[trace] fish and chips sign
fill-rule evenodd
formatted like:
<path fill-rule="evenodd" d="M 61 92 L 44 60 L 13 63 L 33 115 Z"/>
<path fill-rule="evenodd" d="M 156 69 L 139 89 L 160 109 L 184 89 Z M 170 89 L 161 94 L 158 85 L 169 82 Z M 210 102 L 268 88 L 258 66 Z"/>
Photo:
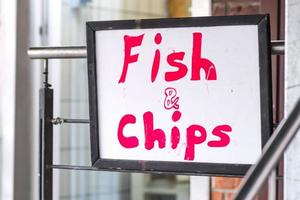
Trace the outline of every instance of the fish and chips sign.
<path fill-rule="evenodd" d="M 219 17 L 137 20 L 92 22 L 87 22 L 88 73 L 89 87 L 91 146 L 92 166 L 102 169 L 116 170 L 165 172 L 183 174 L 197 174 L 242 175 L 258 159 L 262 152 L 262 148 L 271 132 L 271 91 L 269 39 L 269 21 L 267 15 Z"/>

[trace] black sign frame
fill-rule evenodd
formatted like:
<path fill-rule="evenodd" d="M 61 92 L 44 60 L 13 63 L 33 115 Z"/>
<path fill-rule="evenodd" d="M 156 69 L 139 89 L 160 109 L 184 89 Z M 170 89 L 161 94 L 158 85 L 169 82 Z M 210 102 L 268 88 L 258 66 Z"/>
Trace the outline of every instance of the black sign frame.
<path fill-rule="evenodd" d="M 246 25 L 257 25 L 258 29 L 258 38 L 260 77 L 261 136 L 262 148 L 268 139 L 273 130 L 272 119 L 272 98 L 271 75 L 270 27 L 269 19 L 269 15 L 250 15 L 246 16 L 232 16 L 210 17 L 180 18 L 153 19 L 135 20 L 109 21 L 86 22 L 87 45 L 88 77 L 89 99 L 90 125 L 90 133 L 91 155 L 92 167 L 102 170 L 141 172 L 151 172 L 175 174 L 202 175 L 239 176 L 244 175 L 251 165 L 243 164 L 235 164 L 183 162 L 152 161 L 104 159 L 100 157 L 98 113 L 97 96 L 96 49 L 95 45 L 96 39 L 95 35 L 96 31 L 107 30 L 134 29 L 168 28 L 181 27 L 200 27 L 223 26 Z"/>

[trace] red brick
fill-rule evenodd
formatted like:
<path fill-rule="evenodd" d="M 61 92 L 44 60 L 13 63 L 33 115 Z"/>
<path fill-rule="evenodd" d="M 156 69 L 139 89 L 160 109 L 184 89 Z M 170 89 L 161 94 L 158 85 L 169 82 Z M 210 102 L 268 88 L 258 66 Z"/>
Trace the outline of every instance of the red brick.
<path fill-rule="evenodd" d="M 227 6 L 226 9 L 227 12 L 226 15 L 240 15 L 255 14 L 259 13 L 259 9 L 260 5 L 259 3 L 255 3 L 249 2 L 250 3 L 240 2 L 228 2 L 226 6 Z"/>
<path fill-rule="evenodd" d="M 224 196 L 222 192 L 214 191 L 211 192 L 211 196 L 210 200 L 224 200 L 223 196 L 224 198 Z"/>
<path fill-rule="evenodd" d="M 260 0 L 250 0 L 252 1 L 246 0 L 213 0 L 212 7 L 212 14 L 213 16 L 228 15 L 240 15 L 255 14 L 259 13 L 261 4 L 260 5 Z"/>
<path fill-rule="evenodd" d="M 225 11 L 225 3 L 213 3 L 212 8 L 212 15 L 215 16 L 222 16 L 226 14 Z"/>
<path fill-rule="evenodd" d="M 217 189 L 238 189 L 239 185 L 240 185 L 241 179 L 239 178 L 234 178 L 220 177 L 216 177 L 212 179 L 214 179 L 214 187 Z"/>

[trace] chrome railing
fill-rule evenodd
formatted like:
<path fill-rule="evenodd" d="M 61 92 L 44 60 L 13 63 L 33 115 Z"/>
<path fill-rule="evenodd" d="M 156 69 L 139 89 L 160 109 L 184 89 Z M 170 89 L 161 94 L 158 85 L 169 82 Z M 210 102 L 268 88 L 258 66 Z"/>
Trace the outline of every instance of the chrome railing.
<path fill-rule="evenodd" d="M 86 58 L 87 54 L 86 47 L 84 46 L 69 46 L 63 47 L 33 47 L 29 48 L 28 52 L 28 56 L 32 59 L 53 59 L 58 58 L 56 59 L 71 58 Z M 276 41 L 271 41 L 271 53 L 274 55 L 284 54 L 284 41 L 280 40 L 274 40 Z"/>
<path fill-rule="evenodd" d="M 240 190 L 235 199 L 238 200 L 251 200 L 255 195 L 258 191 L 261 186 L 273 169 L 288 146 L 295 136 L 300 127 L 300 98 L 294 108 L 287 118 L 281 122 L 267 142 L 263 150 L 263 153 L 257 164 L 252 166 L 249 170 L 242 185 Z"/>

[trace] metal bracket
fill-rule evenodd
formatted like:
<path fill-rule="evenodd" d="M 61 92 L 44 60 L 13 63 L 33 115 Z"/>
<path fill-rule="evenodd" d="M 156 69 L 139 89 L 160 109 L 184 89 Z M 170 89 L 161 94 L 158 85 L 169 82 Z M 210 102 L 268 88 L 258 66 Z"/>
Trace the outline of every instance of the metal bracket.
<path fill-rule="evenodd" d="M 89 122 L 89 120 L 87 119 L 67 119 L 59 117 L 57 117 L 52 119 L 51 118 L 51 123 L 54 125 L 60 125 L 64 123 L 75 123 L 88 124 Z"/>

